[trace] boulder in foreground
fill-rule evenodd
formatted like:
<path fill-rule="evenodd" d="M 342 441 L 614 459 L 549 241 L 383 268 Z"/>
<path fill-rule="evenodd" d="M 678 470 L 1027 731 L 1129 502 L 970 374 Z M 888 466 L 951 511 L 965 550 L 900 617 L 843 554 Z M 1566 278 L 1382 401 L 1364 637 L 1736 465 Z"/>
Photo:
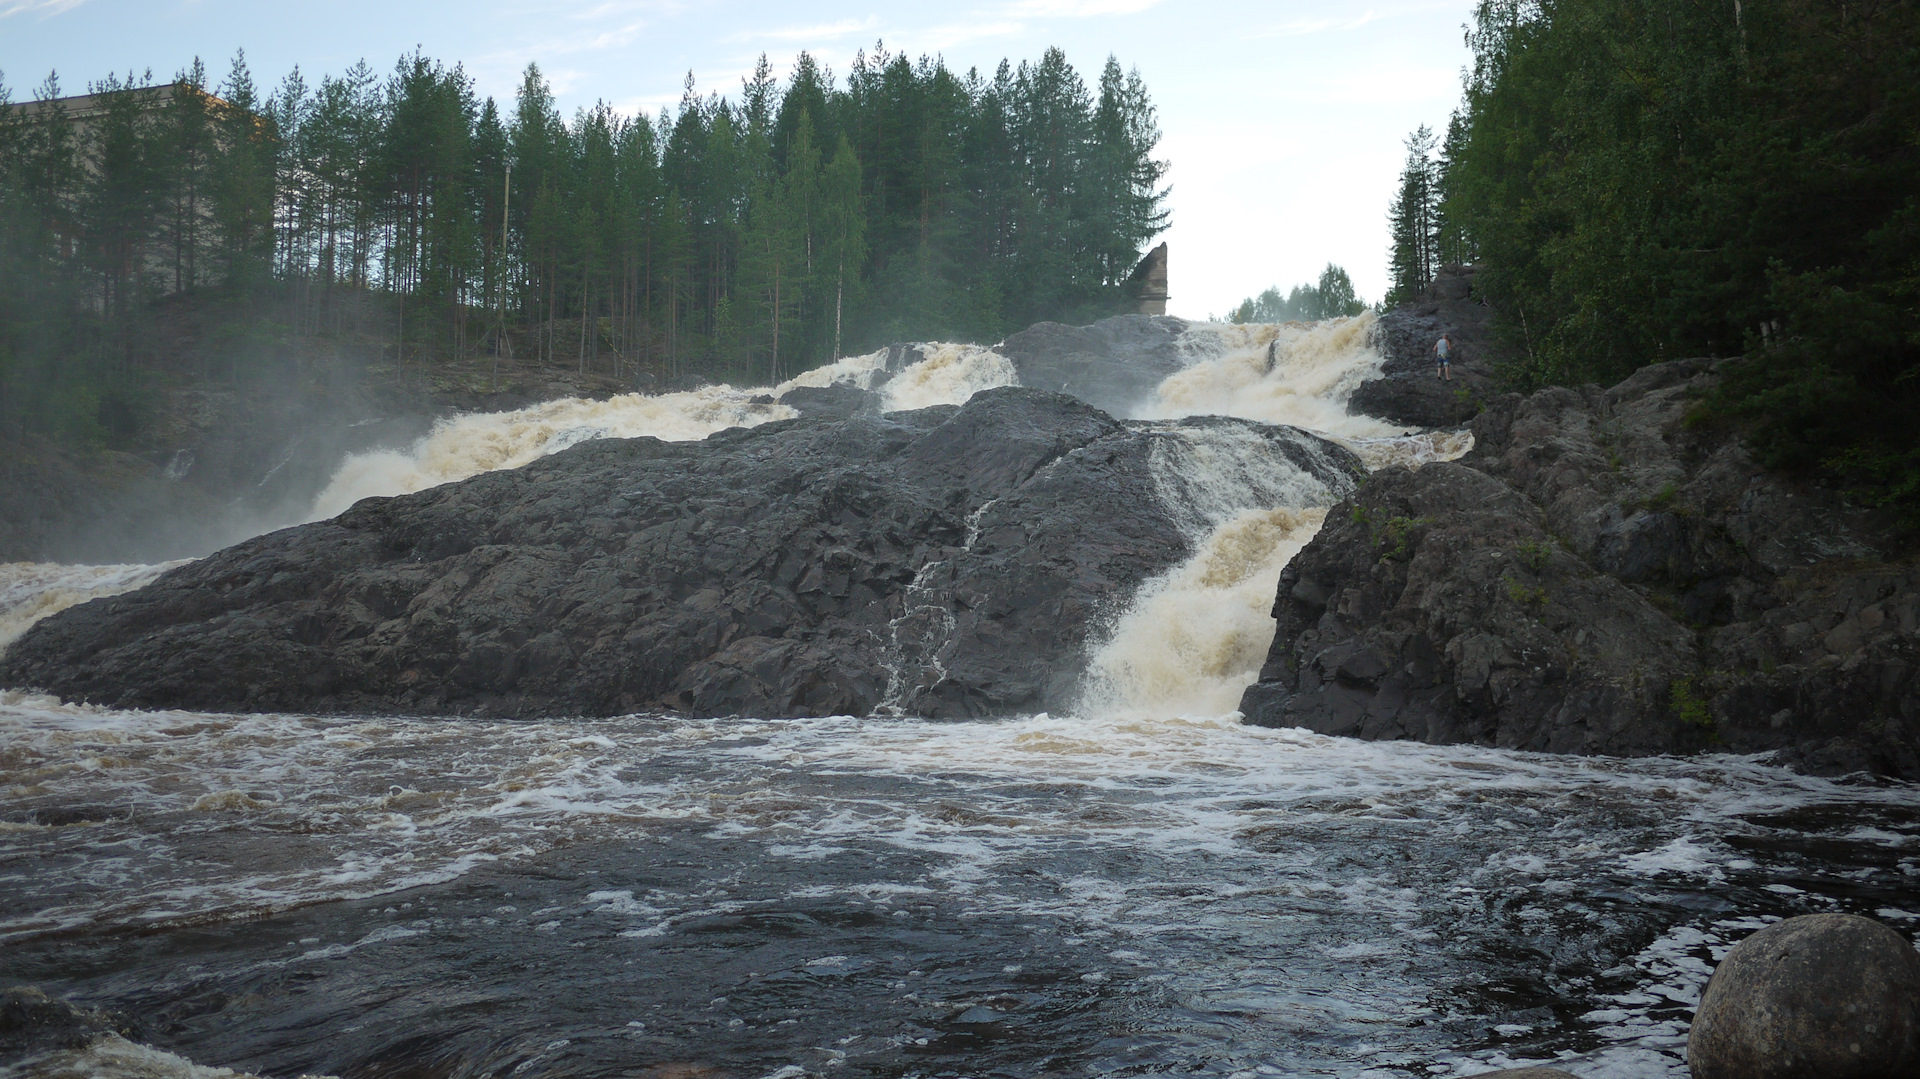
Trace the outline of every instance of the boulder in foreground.
<path fill-rule="evenodd" d="M 1693 1079 L 1893 1079 L 1920 1074 L 1920 955 L 1898 932 L 1870 919 L 1842 913 L 1794 917 L 1758 931 L 1735 946 L 1715 970 L 1695 1015 L 1686 1047 Z"/>

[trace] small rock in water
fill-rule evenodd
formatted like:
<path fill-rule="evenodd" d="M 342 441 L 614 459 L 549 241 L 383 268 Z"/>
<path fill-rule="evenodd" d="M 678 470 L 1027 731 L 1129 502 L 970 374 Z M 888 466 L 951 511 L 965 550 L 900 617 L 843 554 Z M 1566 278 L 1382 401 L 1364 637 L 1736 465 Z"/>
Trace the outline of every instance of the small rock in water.
<path fill-rule="evenodd" d="M 124 1026 L 115 1016 L 78 1008 L 62 1000 L 51 998 L 33 986 L 16 986 L 0 992 L 0 1060 L 12 1059 L 58 1049 L 77 1049 L 105 1034 L 124 1031 Z"/>
<path fill-rule="evenodd" d="M 1731 950 L 1712 975 L 1694 1019 L 1686 1046 L 1693 1079 L 1877 1079 L 1920 1074 L 1920 955 L 1899 933 L 1871 919 L 1842 913 L 1793 917 L 1753 934 Z"/>

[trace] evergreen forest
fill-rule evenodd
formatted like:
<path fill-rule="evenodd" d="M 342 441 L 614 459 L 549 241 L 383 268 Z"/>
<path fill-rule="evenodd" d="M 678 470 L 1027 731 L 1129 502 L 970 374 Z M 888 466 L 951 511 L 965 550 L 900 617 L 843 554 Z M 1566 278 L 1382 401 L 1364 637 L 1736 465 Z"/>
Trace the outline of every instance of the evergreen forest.
<path fill-rule="evenodd" d="M 1358 296 L 1347 270 L 1330 262 L 1315 282 L 1297 285 L 1283 295 L 1276 285 L 1253 297 L 1247 298 L 1229 312 L 1226 320 L 1235 324 L 1307 321 L 1356 316 L 1366 310 L 1366 303 Z"/>
<path fill-rule="evenodd" d="M 1091 87 L 1058 50 L 984 74 L 880 47 L 837 74 L 803 53 L 782 81 L 763 57 L 736 97 L 701 92 L 689 74 L 677 109 L 630 117 L 602 104 L 563 118 L 538 67 L 530 64 L 511 103 L 480 98 L 464 69 L 412 53 L 383 76 L 363 62 L 312 84 L 297 69 L 271 90 L 256 85 L 241 54 L 217 85 L 197 60 L 169 85 L 127 75 L 90 84 L 103 108 L 68 116 L 57 75 L 0 118 L 0 428 L 109 444 L 137 422 L 169 311 L 186 304 L 220 312 L 198 344 L 201 379 L 241 383 L 326 340 L 372 341 L 373 363 L 422 366 L 494 353 L 672 387 L 704 379 L 763 384 L 896 339 L 993 340 L 1042 318 L 1084 322 L 1129 308 L 1127 278 L 1151 238 L 1168 227 L 1155 110 L 1141 77 L 1109 58 Z"/>
<path fill-rule="evenodd" d="M 1720 390 L 1694 408 L 1692 423 L 1738 428 L 1766 464 L 1799 471 L 1920 527 L 1920 37 L 1920 5 L 1907 0 L 1480 0 L 1466 34 L 1473 55 L 1462 102 L 1443 135 L 1415 131 L 1391 216 L 1393 302 L 1418 292 L 1443 263 L 1477 263 L 1476 288 L 1495 309 L 1505 345 L 1502 375 L 1512 388 L 1615 381 L 1646 364 L 1699 355 L 1730 359 Z"/>

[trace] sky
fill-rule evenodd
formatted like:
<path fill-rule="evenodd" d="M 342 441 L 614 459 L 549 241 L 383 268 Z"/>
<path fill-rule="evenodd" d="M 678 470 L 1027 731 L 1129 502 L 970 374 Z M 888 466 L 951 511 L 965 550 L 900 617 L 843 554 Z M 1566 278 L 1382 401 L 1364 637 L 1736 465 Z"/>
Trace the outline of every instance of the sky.
<path fill-rule="evenodd" d="M 552 82 L 563 113 L 603 100 L 627 112 L 675 105 L 689 71 L 700 89 L 734 96 L 761 52 L 783 76 L 802 49 L 844 74 L 857 49 L 940 55 L 957 72 L 1036 57 L 1058 45 L 1091 86 L 1109 53 L 1142 74 L 1160 114 L 1160 157 L 1170 162 L 1170 313 L 1194 319 L 1222 313 L 1263 288 L 1313 281 L 1329 261 L 1346 267 L 1363 297 L 1375 301 L 1386 291 L 1387 211 L 1405 155 L 1402 140 L 1421 123 L 1443 131 L 1468 57 L 1462 34 L 1474 0 L 1386 0 L 1372 5 L 1288 0 L 960 0 L 882 5 L 838 0 L 685 3 L 678 0 L 271 0 L 0 0 L 0 76 L 16 101 L 28 98 L 51 69 L 69 94 L 110 73 L 151 73 L 164 82 L 199 55 L 217 82 L 242 48 L 257 85 L 269 88 L 297 64 L 311 84 L 364 58 L 382 72 L 417 46 L 432 58 L 463 64 L 481 94 L 509 100 L 527 62 L 537 62 Z"/>

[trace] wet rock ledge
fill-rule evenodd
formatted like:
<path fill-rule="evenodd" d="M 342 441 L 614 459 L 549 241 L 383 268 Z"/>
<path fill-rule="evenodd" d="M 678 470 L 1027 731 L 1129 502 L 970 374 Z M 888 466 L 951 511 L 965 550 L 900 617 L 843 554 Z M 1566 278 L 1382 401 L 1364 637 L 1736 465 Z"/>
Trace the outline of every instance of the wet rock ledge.
<path fill-rule="evenodd" d="M 1473 743 L 1542 751 L 1631 754 L 1701 751 L 1779 751 L 1782 761 L 1824 775 L 1863 770 L 1920 780 L 1920 569 L 1877 538 L 1868 521 L 1825 492 L 1800 488 L 1757 467 L 1735 439 L 1686 427 L 1685 411 L 1714 381 L 1710 362 L 1691 359 L 1647 367 L 1612 388 L 1557 389 L 1498 398 L 1473 421 L 1476 449 L 1457 463 L 1376 472 L 1356 496 L 1331 510 L 1326 526 L 1282 574 L 1274 610 L 1279 629 L 1264 670 L 1241 704 L 1249 722 L 1370 738 Z"/>
<path fill-rule="evenodd" d="M 104 705 L 225 710 L 517 715 L 614 714 L 655 709 L 771 717 L 869 713 L 886 704 L 920 716 L 968 716 L 1060 708 L 1076 697 L 1086 641 L 1142 581 L 1189 556 L 1189 538 L 1158 495 L 1149 462 L 1154 439 L 1177 436 L 1128 425 L 1062 393 L 1008 387 L 977 394 L 967 405 L 879 415 L 823 390 L 799 418 L 680 444 L 645 438 L 588 442 L 534 463 L 401 497 L 366 499 L 335 519 L 260 536 L 173 571 L 142 590 L 74 607 L 37 625 L 0 657 L 0 685 L 31 686 Z M 1352 490 L 1363 470 L 1352 454 L 1305 432 L 1232 420 L 1194 419 L 1187 428 L 1244 427 L 1338 495 Z"/>

